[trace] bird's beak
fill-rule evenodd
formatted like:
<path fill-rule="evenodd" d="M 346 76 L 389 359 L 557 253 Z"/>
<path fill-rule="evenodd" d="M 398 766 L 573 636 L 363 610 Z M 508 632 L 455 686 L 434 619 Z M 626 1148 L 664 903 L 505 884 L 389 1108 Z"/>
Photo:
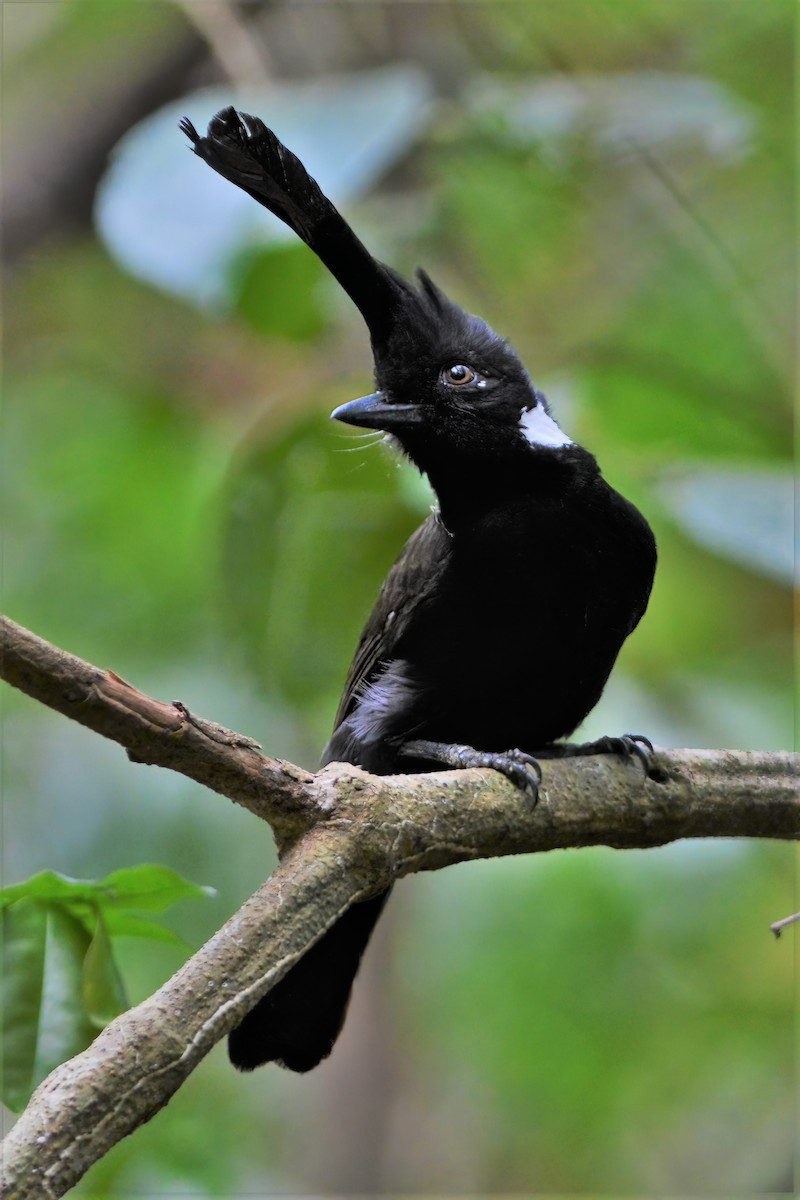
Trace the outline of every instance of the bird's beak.
<path fill-rule="evenodd" d="M 413 404 L 388 403 L 383 392 L 378 391 L 369 395 L 348 402 L 338 407 L 332 412 L 331 417 L 346 423 L 362 427 L 384 430 L 390 432 L 418 423 L 423 419 L 420 406 Z"/>

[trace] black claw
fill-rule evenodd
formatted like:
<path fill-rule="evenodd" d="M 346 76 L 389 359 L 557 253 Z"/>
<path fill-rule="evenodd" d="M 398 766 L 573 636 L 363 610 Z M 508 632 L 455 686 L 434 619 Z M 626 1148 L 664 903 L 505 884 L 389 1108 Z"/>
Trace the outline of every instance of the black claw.
<path fill-rule="evenodd" d="M 535 756 L 515 748 L 508 751 L 497 757 L 509 760 L 510 764 L 517 767 L 513 777 L 509 775 L 513 782 L 531 798 L 534 804 L 538 803 L 539 791 L 542 780 L 542 768 Z"/>
<path fill-rule="evenodd" d="M 601 754 L 615 754 L 627 759 L 634 758 L 641 763 L 647 777 L 657 782 L 664 782 L 668 777 L 661 767 L 656 764 L 654 747 L 648 738 L 640 734 L 629 733 L 619 736 L 604 736 L 594 741 L 580 744 L 566 743 L 554 743 L 537 752 L 537 757 L 556 759 L 587 756 Z"/>
<path fill-rule="evenodd" d="M 647 778 L 655 782 L 662 783 L 667 782 L 669 775 L 657 761 L 656 752 L 651 741 L 643 735 L 635 734 L 629 734 L 625 736 L 630 739 L 633 744 L 633 751 L 642 763 Z"/>
<path fill-rule="evenodd" d="M 620 739 L 621 744 L 620 751 L 621 755 L 627 758 L 635 758 L 641 763 L 646 775 L 648 774 L 652 755 L 652 746 L 647 739 L 634 734 L 623 734 Z"/>
<path fill-rule="evenodd" d="M 542 779 L 542 772 L 540 764 L 533 756 L 517 749 L 513 749 L 503 753 L 493 754 L 487 756 L 491 761 L 486 764 L 504 775 L 530 799 L 533 805 L 537 804 L 539 797 L 539 789 Z"/>
<path fill-rule="evenodd" d="M 402 755 L 441 763 L 456 768 L 468 768 L 477 767 L 494 769 L 501 773 L 530 799 L 534 805 L 538 802 L 539 788 L 542 777 L 541 767 L 534 756 L 517 749 L 513 749 L 500 753 L 479 751 L 469 746 L 418 740 L 403 744 L 399 751 Z"/>
<path fill-rule="evenodd" d="M 655 761 L 655 751 L 652 743 L 646 736 L 639 734 L 630 733 L 623 735 L 622 739 L 626 744 L 627 756 L 635 756 L 643 767 L 646 777 L 656 782 L 665 782 L 667 778 L 666 772 Z"/>

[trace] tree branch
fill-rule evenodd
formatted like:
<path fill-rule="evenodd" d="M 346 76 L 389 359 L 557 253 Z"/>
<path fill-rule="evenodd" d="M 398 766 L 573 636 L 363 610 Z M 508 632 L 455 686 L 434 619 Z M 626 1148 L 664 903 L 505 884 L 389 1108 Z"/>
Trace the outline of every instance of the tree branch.
<path fill-rule="evenodd" d="M 3 1200 L 60 1197 L 112 1146 L 159 1110 L 206 1054 L 352 903 L 380 890 L 400 876 L 470 859 L 588 845 L 649 847 L 684 837 L 800 838 L 799 755 L 730 751 L 660 751 L 666 781 L 645 780 L 638 764 L 609 757 L 544 762 L 540 803 L 534 808 L 500 774 L 483 770 L 439 772 L 414 776 L 375 777 L 349 765 L 333 764 L 315 776 L 263 755 L 254 742 L 140 692 L 114 675 L 64 653 L 4 618 L 0 622 L 0 676 L 42 702 L 122 744 L 134 759 L 170 767 L 238 802 L 273 824 L 284 852 L 277 871 L 180 971 L 152 997 L 112 1022 L 83 1054 L 56 1069 L 40 1086 L 4 1143 Z"/>
<path fill-rule="evenodd" d="M 0 614 L 0 677 L 36 700 L 125 747 L 132 761 L 170 768 L 235 801 L 271 824 L 280 848 L 311 826 L 317 815 L 307 787 L 313 776 L 294 765 L 266 757 L 256 741 L 211 722 L 194 717 L 181 702 L 166 703 L 148 696 L 111 671 L 104 670 L 64 651 Z"/>

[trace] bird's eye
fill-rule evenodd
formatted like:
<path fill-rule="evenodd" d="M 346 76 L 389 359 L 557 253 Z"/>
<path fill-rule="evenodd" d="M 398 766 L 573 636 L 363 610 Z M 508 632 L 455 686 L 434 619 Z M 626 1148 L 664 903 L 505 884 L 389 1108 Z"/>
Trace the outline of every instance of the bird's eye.
<path fill-rule="evenodd" d="M 442 376 L 444 381 L 450 385 L 461 386 L 473 382 L 477 376 L 475 371 L 469 366 L 465 364 L 454 364 L 443 371 Z"/>

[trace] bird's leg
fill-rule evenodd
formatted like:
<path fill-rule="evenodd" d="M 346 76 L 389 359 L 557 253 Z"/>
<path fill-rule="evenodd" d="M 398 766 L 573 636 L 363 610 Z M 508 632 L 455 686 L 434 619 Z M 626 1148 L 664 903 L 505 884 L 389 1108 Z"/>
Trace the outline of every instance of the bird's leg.
<path fill-rule="evenodd" d="M 619 736 L 604 736 L 594 741 L 583 743 L 554 743 L 536 752 L 538 758 L 557 759 L 604 754 L 617 754 L 627 759 L 636 758 L 642 765 L 646 775 L 655 780 L 662 779 L 663 773 L 654 760 L 655 751 L 652 744 L 648 738 L 640 734 L 629 733 Z"/>
<path fill-rule="evenodd" d="M 535 757 L 518 749 L 512 749 L 502 752 L 483 752 L 469 746 L 424 740 L 412 740 L 400 746 L 400 753 L 404 756 L 428 760 L 455 768 L 485 767 L 499 771 L 524 793 L 535 804 L 538 800 L 538 794 L 542 776 L 541 768 Z"/>

